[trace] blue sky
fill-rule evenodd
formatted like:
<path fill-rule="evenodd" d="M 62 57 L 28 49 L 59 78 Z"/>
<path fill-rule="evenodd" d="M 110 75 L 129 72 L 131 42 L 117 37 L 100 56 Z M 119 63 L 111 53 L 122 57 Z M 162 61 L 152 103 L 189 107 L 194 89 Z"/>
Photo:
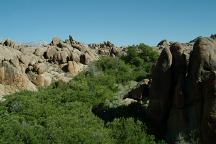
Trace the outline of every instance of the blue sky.
<path fill-rule="evenodd" d="M 186 42 L 200 35 L 207 36 L 213 33 L 216 33 L 216 0 L 1 0 L 0 11 L 0 39 L 10 38 L 18 42 L 28 42 L 32 41 L 36 42 L 41 41 L 50 41 L 52 37 L 57 36 L 63 39 L 67 38 L 69 34 L 79 41 L 86 43 L 101 42 L 107 40 L 111 41 L 118 45 L 122 45 L 137 44 L 143 42 L 150 45 L 156 45 L 160 40 L 165 39 L 176 41 Z"/>

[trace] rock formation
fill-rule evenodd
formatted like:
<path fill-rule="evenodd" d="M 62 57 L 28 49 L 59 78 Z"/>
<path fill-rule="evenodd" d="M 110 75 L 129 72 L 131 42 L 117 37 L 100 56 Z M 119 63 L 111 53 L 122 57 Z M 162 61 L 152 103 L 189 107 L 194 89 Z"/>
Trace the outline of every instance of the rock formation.
<path fill-rule="evenodd" d="M 174 142 L 180 133 L 187 133 L 194 130 L 198 131 L 200 134 L 202 143 L 207 144 L 216 141 L 216 131 L 215 133 L 216 125 L 216 94 L 215 96 L 216 88 L 216 42 L 210 38 L 198 38 L 194 44 L 186 44 L 174 43 L 164 46 L 152 75 L 152 82 L 150 90 L 150 103 L 147 112 L 147 116 L 152 122 L 155 127 L 155 131 L 157 131 L 158 135 L 162 135 L 168 139 L 168 141 Z"/>
<path fill-rule="evenodd" d="M 52 82 L 60 80 L 67 82 L 81 71 L 85 69 L 90 62 L 98 59 L 100 55 L 113 56 L 118 54 L 122 51 L 114 45 L 109 42 L 105 42 L 103 45 L 99 44 L 86 45 L 76 41 L 69 35 L 69 39 L 64 41 L 57 37 L 53 38 L 50 44 L 46 44 L 38 46 L 23 45 L 17 44 L 10 40 L 6 40 L 0 43 L 0 99 L 4 95 L 15 92 L 21 90 L 37 90 L 37 87 L 50 85 Z M 102 53 L 99 51 L 103 51 Z"/>

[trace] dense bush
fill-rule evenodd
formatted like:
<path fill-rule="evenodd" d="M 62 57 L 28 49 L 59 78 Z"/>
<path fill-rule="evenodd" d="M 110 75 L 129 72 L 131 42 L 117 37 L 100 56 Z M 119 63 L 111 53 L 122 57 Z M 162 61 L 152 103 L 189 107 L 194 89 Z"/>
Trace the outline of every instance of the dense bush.
<path fill-rule="evenodd" d="M 128 58 L 132 56 L 131 48 L 129 48 L 127 57 L 121 59 L 105 57 L 100 60 L 93 63 L 89 66 L 89 70 L 81 73 L 68 83 L 57 82 L 46 88 L 42 88 L 37 92 L 32 92 L 24 91 L 6 97 L 6 100 L 0 104 L 0 143 L 3 144 L 23 143 L 28 144 L 50 144 L 54 143 L 95 144 L 100 143 L 104 144 L 135 143 L 147 143 L 154 144 L 154 137 L 147 134 L 145 125 L 138 121 L 135 122 L 133 118 L 118 119 L 106 124 L 99 118 L 92 113 L 92 107 L 107 100 L 112 98 L 119 90 L 119 85 L 127 85 L 130 81 L 135 80 L 139 77 L 143 71 L 138 74 L 137 68 L 143 66 L 153 63 L 155 59 L 151 50 L 140 45 L 141 53 L 135 53 L 139 60 L 149 55 L 149 57 L 137 65 L 137 62 L 134 63 Z M 145 76 L 145 72 L 142 75 Z"/>
<path fill-rule="evenodd" d="M 112 122 L 108 124 L 108 128 L 111 128 L 111 136 L 116 144 L 156 144 L 155 140 L 154 142 L 154 137 L 147 134 L 146 132 L 146 128 L 140 121 L 134 122 L 134 119 L 130 118 L 128 119 L 117 119 Z"/>
<path fill-rule="evenodd" d="M 155 63 L 155 62 L 158 58 L 158 53 L 153 50 L 154 49 L 149 46 L 144 44 L 141 44 L 137 45 L 129 46 L 127 49 L 127 55 L 121 58 L 125 61 L 125 62 L 138 67 L 141 66 L 146 66 L 144 65 Z"/>
<path fill-rule="evenodd" d="M 159 56 L 159 54 L 153 50 L 154 49 L 149 46 L 144 44 L 141 44 L 137 45 L 129 46 L 127 49 L 127 55 L 122 57 L 121 59 L 127 64 L 129 64 L 133 67 L 134 71 L 134 75 L 136 75 L 138 81 L 144 78 L 149 76 L 151 69 L 152 65 L 155 63 Z"/>

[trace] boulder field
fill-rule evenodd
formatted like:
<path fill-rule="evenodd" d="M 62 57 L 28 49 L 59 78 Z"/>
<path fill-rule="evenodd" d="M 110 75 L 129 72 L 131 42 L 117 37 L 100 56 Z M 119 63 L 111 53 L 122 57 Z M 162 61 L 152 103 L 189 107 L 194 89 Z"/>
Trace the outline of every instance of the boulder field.
<path fill-rule="evenodd" d="M 56 81 L 60 80 L 66 82 L 70 80 L 81 71 L 87 68 L 87 65 L 92 61 L 97 60 L 101 56 L 112 56 L 114 57 L 123 53 L 123 50 L 117 47 L 109 41 L 99 44 L 94 44 L 86 45 L 76 41 L 69 35 L 69 39 L 63 41 L 57 37 L 53 38 L 50 44 L 46 44 L 35 46 L 30 45 L 18 44 L 8 39 L 1 42 L 0 43 L 0 100 L 5 95 L 16 92 L 22 90 L 27 90 L 36 91 L 38 87 L 47 86 Z"/>

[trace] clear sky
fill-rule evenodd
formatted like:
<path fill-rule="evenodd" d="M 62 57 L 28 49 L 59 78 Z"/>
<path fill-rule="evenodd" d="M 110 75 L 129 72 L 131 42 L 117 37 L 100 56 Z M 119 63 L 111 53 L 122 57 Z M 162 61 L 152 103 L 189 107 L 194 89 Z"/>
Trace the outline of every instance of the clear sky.
<path fill-rule="evenodd" d="M 150 45 L 156 45 L 160 40 L 165 39 L 176 41 L 186 42 L 200 35 L 207 36 L 213 33 L 216 33 L 216 0 L 0 0 L 0 39 L 10 38 L 18 42 L 33 42 L 45 41 L 49 42 L 53 36 L 57 36 L 63 39 L 67 38 L 69 34 L 79 41 L 86 43 L 101 42 L 107 40 L 111 41 L 118 45 L 137 44 L 143 42 Z"/>

